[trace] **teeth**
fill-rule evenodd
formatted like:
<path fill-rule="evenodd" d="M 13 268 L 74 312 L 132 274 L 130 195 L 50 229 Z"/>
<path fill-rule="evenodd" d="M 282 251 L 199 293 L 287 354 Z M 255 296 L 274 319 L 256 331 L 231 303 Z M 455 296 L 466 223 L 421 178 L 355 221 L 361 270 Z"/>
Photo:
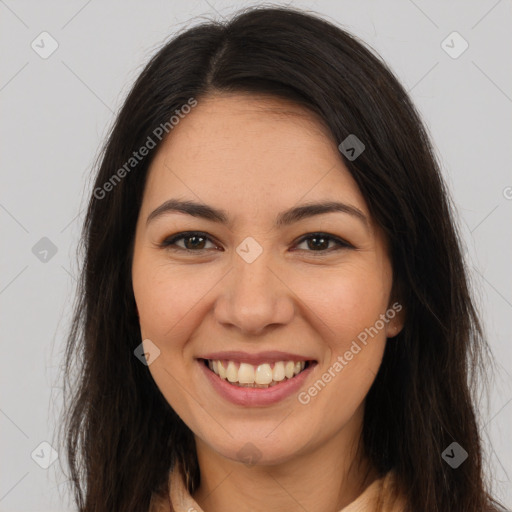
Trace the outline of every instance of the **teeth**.
<path fill-rule="evenodd" d="M 238 381 L 238 370 L 234 362 L 233 361 L 229 361 L 226 374 L 227 378 L 228 381 L 233 383 Z"/>
<path fill-rule="evenodd" d="M 295 375 L 294 374 L 295 365 L 293 361 L 288 361 L 285 366 L 285 375 L 287 378 L 291 378 Z"/>
<path fill-rule="evenodd" d="M 253 366 L 249 364 L 245 363 L 241 363 L 238 372 L 238 382 L 241 384 L 249 384 L 255 382 L 255 371 Z M 257 383 L 262 383 L 261 381 Z"/>
<path fill-rule="evenodd" d="M 273 380 L 278 382 L 284 380 L 285 376 L 285 367 L 283 362 L 281 361 L 275 363 L 273 371 Z"/>
<path fill-rule="evenodd" d="M 266 388 L 278 384 L 286 379 L 290 379 L 305 369 L 306 361 L 278 361 L 273 364 L 273 369 L 271 363 L 264 363 L 257 366 L 242 362 L 239 365 L 233 361 L 208 360 L 208 367 L 223 379 L 227 379 L 230 383 L 244 387 L 257 387 Z"/>
<path fill-rule="evenodd" d="M 217 361 L 218 370 L 219 371 L 214 373 L 217 373 L 222 379 L 226 379 L 226 370 L 221 361 Z M 212 369 L 215 371 L 215 370 L 213 367 Z"/>
<path fill-rule="evenodd" d="M 269 364 L 262 364 L 257 367 L 255 378 L 255 382 L 258 384 L 270 384 L 273 379 L 273 372 Z"/>

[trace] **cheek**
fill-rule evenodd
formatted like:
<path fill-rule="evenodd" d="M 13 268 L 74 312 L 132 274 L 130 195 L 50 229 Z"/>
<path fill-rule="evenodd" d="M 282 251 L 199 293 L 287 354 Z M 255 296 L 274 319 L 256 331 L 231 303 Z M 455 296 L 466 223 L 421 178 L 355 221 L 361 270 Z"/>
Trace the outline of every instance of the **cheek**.
<path fill-rule="evenodd" d="M 194 334 L 206 320 L 212 309 L 215 297 L 222 288 L 222 277 L 226 272 L 224 270 L 217 272 L 200 265 L 178 265 L 147 258 L 145 262 L 142 258 L 134 265 L 133 280 L 133 287 L 139 313 L 139 320 L 142 339 L 150 339 L 158 346 L 161 352 L 160 364 L 172 371 L 186 374 L 194 366 Z"/>
<path fill-rule="evenodd" d="M 159 356 L 149 365 L 149 370 L 156 384 L 168 402 L 182 417 L 193 418 L 194 404 L 189 401 L 188 394 L 183 392 L 183 383 L 188 382 L 195 362 L 187 353 L 187 342 L 193 329 L 205 290 L 204 286 L 199 286 L 197 275 L 184 267 L 177 268 L 154 260 L 149 256 L 143 254 L 138 258 L 134 258 L 132 277 L 133 288 L 138 310 L 141 330 L 141 338 L 151 340 L 159 349 Z M 206 289 L 211 288 L 211 283 Z"/>
<path fill-rule="evenodd" d="M 200 292 L 190 271 L 184 268 L 177 270 L 163 264 L 153 262 L 148 258 L 142 258 L 134 262 L 133 281 L 133 287 L 139 313 L 141 327 L 143 334 L 149 337 L 153 336 L 161 340 L 176 325 L 190 312 L 194 304 L 198 300 Z"/>
<path fill-rule="evenodd" d="M 381 314 L 385 313 L 388 304 L 390 288 L 390 277 L 385 268 L 370 262 L 361 261 L 348 264 L 328 272 L 318 271 L 317 278 L 312 272 L 297 280 L 294 290 L 299 297 L 303 297 L 308 307 L 326 328 L 322 332 L 333 349 L 340 350 L 366 328 L 373 325 Z"/>
<path fill-rule="evenodd" d="M 300 293 L 307 294 L 307 304 L 313 314 L 311 318 L 317 317 L 315 325 L 325 345 L 324 359 L 320 362 L 315 380 L 317 387 L 305 390 L 304 403 L 311 399 L 322 416 L 338 424 L 342 415 L 345 422 L 362 403 L 379 369 L 386 343 L 386 332 L 380 316 L 387 311 L 391 281 L 390 277 L 385 266 L 363 261 L 345 265 L 334 272 L 327 278 L 317 279 L 305 278 Z M 332 406 L 343 403 L 343 411 Z"/>
<path fill-rule="evenodd" d="M 385 314 L 387 309 L 391 282 L 390 276 L 378 266 L 357 264 L 345 269 L 330 281 L 330 286 L 317 288 L 315 310 L 329 326 L 329 331 L 324 331 L 324 339 L 330 348 L 328 358 L 319 369 L 317 378 L 330 382 L 326 386 L 327 392 L 318 393 L 318 406 L 323 410 L 322 414 L 336 422 L 341 414 L 347 417 L 361 404 L 373 382 L 380 366 L 386 343 L 386 323 L 381 320 L 381 315 Z M 332 407 L 333 403 L 340 403 L 341 399 L 344 413 Z M 311 390 L 314 395 L 316 390 Z"/>

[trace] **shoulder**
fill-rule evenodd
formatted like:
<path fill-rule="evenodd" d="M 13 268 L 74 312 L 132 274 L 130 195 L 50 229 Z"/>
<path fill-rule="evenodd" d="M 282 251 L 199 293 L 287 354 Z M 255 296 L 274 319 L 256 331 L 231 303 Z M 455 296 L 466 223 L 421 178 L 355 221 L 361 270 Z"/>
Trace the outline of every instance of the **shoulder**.
<path fill-rule="evenodd" d="M 405 512 L 406 508 L 406 502 L 405 497 L 398 487 L 396 475 L 392 470 L 383 476 L 373 481 L 354 502 L 353 502 L 339 512 Z"/>
<path fill-rule="evenodd" d="M 406 508 L 406 500 L 405 495 L 399 487 L 395 472 L 391 469 L 381 480 L 380 499 L 382 506 L 382 512 L 405 512 Z"/>

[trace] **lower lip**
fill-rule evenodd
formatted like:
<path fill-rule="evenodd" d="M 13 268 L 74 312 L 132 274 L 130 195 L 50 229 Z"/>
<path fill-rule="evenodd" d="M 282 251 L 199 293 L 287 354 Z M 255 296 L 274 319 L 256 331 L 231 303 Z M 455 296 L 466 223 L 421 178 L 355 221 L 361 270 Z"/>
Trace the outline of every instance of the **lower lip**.
<path fill-rule="evenodd" d="M 268 388 L 255 388 L 241 387 L 233 385 L 222 379 L 205 365 L 204 360 L 198 360 L 198 363 L 215 390 L 224 398 L 233 403 L 238 405 L 255 407 L 260 406 L 267 406 L 278 402 L 297 392 L 306 380 L 316 364 L 311 361 L 307 368 L 293 378 L 288 379 Z"/>

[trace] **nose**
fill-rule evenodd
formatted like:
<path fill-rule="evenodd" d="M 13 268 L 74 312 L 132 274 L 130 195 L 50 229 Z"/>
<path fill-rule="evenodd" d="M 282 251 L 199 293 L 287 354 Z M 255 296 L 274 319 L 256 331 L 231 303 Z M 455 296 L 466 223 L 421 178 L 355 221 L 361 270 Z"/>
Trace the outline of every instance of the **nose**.
<path fill-rule="evenodd" d="M 272 268 L 265 252 L 250 264 L 237 255 L 234 262 L 233 269 L 228 273 L 223 281 L 220 294 L 215 303 L 215 316 L 217 321 L 225 327 L 238 330 L 240 334 L 245 336 L 260 335 L 267 330 L 290 323 L 295 313 L 295 306 L 292 292 L 279 274 L 278 269 Z"/>

